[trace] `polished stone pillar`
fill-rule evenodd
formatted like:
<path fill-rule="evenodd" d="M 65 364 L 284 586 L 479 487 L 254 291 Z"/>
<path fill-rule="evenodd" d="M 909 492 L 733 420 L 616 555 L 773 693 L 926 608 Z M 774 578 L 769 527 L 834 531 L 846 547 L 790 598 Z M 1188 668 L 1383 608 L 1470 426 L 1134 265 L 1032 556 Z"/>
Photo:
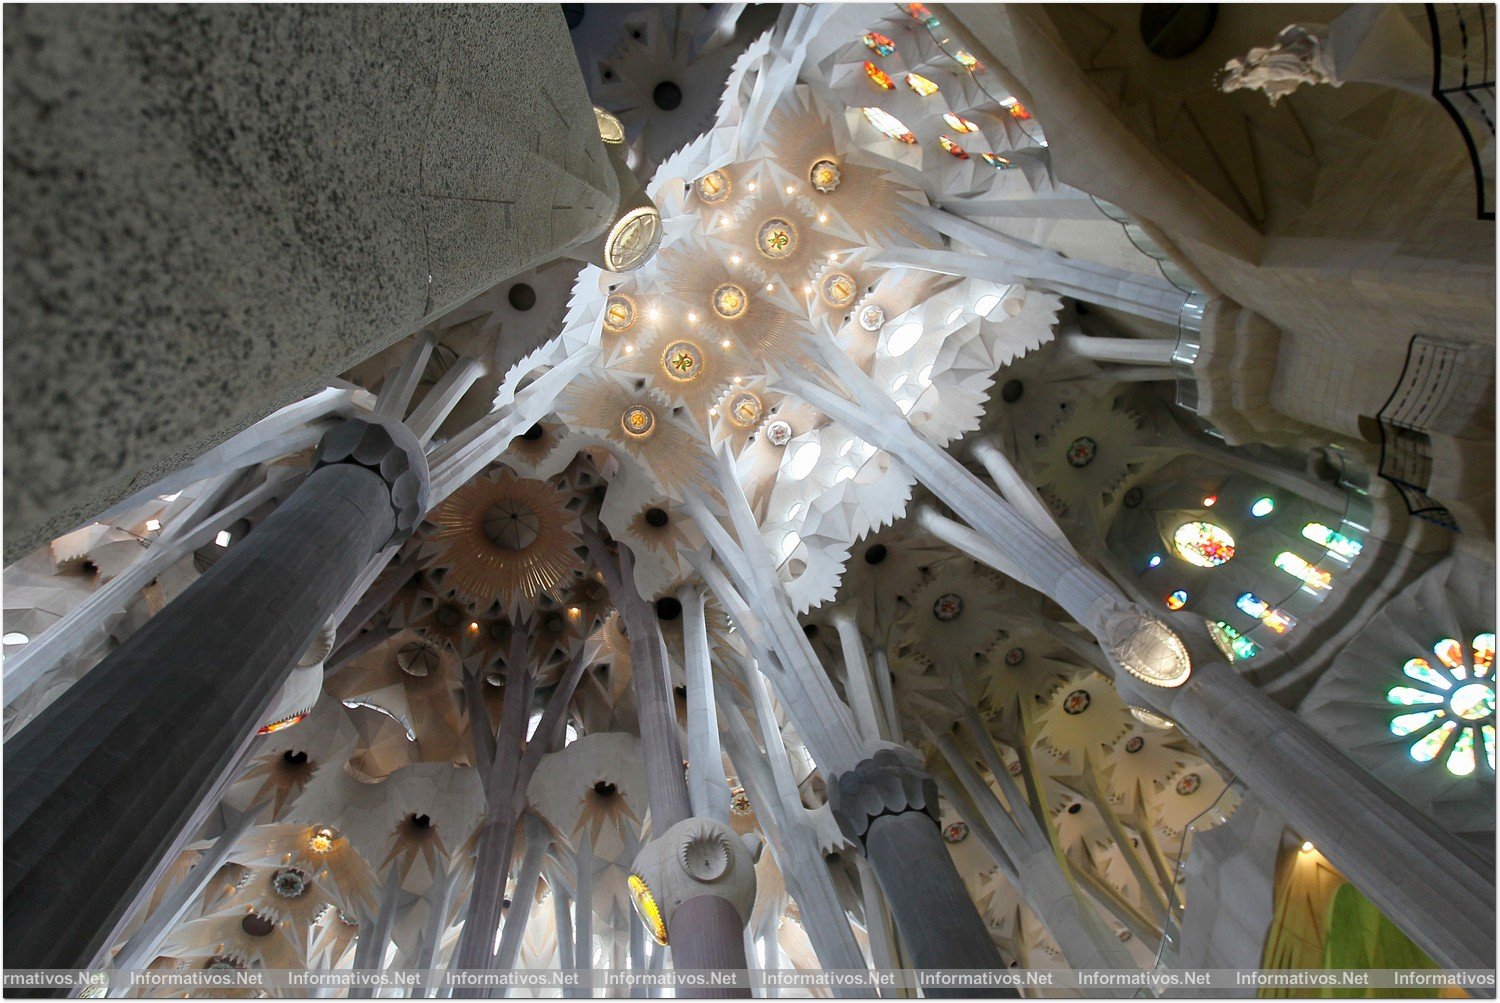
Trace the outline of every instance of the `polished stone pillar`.
<path fill-rule="evenodd" d="M 937 787 L 912 751 L 889 746 L 837 777 L 829 789 L 829 803 L 844 835 L 863 848 L 888 903 L 907 957 L 915 968 L 976 969 L 1003 968 L 1004 963 L 949 854 L 939 828 Z M 978 990 L 924 990 L 928 995 L 967 996 L 1018 995 L 987 988 Z"/>
<path fill-rule="evenodd" d="M 302 653 L 377 551 L 413 530 L 424 508 L 427 479 L 423 452 L 402 425 L 377 419 L 351 419 L 329 431 L 318 448 L 312 472 L 290 497 L 183 593 L 18 734 L 7 747 L 5 777 L 5 943 L 9 962 L 26 967 L 63 968 L 87 966 L 169 843 L 246 740 Z"/>

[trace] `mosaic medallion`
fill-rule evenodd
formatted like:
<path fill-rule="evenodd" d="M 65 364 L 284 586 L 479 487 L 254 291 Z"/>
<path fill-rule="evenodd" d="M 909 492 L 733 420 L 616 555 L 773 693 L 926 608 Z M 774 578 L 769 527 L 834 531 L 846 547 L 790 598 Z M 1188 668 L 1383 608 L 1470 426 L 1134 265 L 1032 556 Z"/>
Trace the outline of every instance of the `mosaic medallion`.
<path fill-rule="evenodd" d="M 953 844 L 960 843 L 968 837 L 970 829 L 967 823 L 962 821 L 954 821 L 943 829 L 943 836 L 946 842 Z"/>
<path fill-rule="evenodd" d="M 1124 747 L 1126 752 L 1130 754 L 1134 754 L 1139 752 L 1144 748 L 1145 742 L 1142 736 L 1136 735 L 1127 740 Z"/>
<path fill-rule="evenodd" d="M 655 418 L 653 412 L 643 405 L 637 405 L 628 406 L 622 415 L 621 422 L 623 430 L 629 435 L 635 438 L 645 438 L 654 430 Z"/>
<path fill-rule="evenodd" d="M 732 184 L 724 172 L 715 170 L 708 173 L 698 180 L 696 185 L 698 197 L 707 204 L 716 205 L 725 201 L 732 192 Z"/>
<path fill-rule="evenodd" d="M 1097 443 L 1091 436 L 1079 436 L 1070 443 L 1067 453 L 1067 459 L 1070 466 L 1077 468 L 1087 467 L 1095 459 L 1097 452 Z"/>
<path fill-rule="evenodd" d="M 686 341 L 678 341 L 670 344 L 663 353 L 662 358 L 663 368 L 669 378 L 678 382 L 690 382 L 698 376 L 702 368 L 702 359 L 698 346 Z"/>
<path fill-rule="evenodd" d="M 1184 796 L 1188 796 L 1196 792 L 1201 785 L 1201 779 L 1197 773 L 1190 773 L 1181 777 L 1177 782 L 1175 788 L 1178 795 Z"/>
<path fill-rule="evenodd" d="M 1131 487 L 1124 495 L 1122 499 L 1122 504 L 1127 508 L 1136 508 L 1142 503 L 1144 495 L 1143 490 L 1139 487 Z"/>
<path fill-rule="evenodd" d="M 1009 763 L 1007 768 L 1009 773 L 1013 776 L 1019 776 L 1022 771 L 1022 766 L 1019 760 Z"/>
<path fill-rule="evenodd" d="M 788 257 L 796 250 L 798 239 L 796 229 L 786 220 L 779 218 L 771 218 L 761 225 L 757 238 L 757 247 L 767 258 L 780 259 Z"/>
<path fill-rule="evenodd" d="M 962 613 L 964 604 L 961 596 L 955 593 L 947 593 L 938 597 L 933 603 L 933 615 L 939 622 L 953 622 Z"/>
<path fill-rule="evenodd" d="M 823 193 L 830 193 L 838 188 L 841 181 L 841 173 L 836 163 L 831 160 L 823 159 L 814 163 L 809 173 L 809 180 L 815 189 Z"/>
<path fill-rule="evenodd" d="M 746 293 L 740 286 L 730 283 L 726 283 L 716 288 L 712 298 L 713 308 L 718 315 L 726 319 L 733 319 L 742 315 L 747 308 L 748 300 Z"/>
<path fill-rule="evenodd" d="M 778 419 L 769 423 L 766 427 L 766 439 L 774 446 L 783 447 L 792 439 L 792 428 L 786 421 Z"/>
<path fill-rule="evenodd" d="M 1064 712 L 1070 715 L 1079 715 L 1086 711 L 1091 703 L 1091 694 L 1086 690 L 1081 689 L 1070 692 L 1065 699 L 1063 705 Z"/>
<path fill-rule="evenodd" d="M 1009 649 L 1006 653 L 1004 657 L 1005 664 L 1012 667 L 1017 666 L 1023 662 L 1025 658 L 1025 652 L 1024 648 L 1017 646 Z"/>
<path fill-rule="evenodd" d="M 858 317 L 858 322 L 863 329 L 870 332 L 878 331 L 884 323 L 885 317 L 883 308 L 877 304 L 872 304 L 867 305 L 860 310 Z"/>

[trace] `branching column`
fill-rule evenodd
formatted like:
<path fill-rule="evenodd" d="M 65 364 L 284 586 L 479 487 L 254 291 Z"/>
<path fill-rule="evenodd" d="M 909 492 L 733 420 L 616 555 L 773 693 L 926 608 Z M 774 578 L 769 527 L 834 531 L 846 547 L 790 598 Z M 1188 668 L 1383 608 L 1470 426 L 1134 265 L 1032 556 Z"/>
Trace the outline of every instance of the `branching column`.
<path fill-rule="evenodd" d="M 411 533 L 426 505 L 426 464 L 415 438 L 396 422 L 351 419 L 329 431 L 319 446 L 312 472 L 289 498 L 182 594 L 17 735 L 9 745 L 5 775 L 5 933 L 8 958 L 26 967 L 61 968 L 86 966 L 157 860 L 254 728 L 301 654 L 376 552 Z"/>
<path fill-rule="evenodd" d="M 635 869 L 651 884 L 662 911 L 677 969 L 747 969 L 743 932 L 750 904 L 731 901 L 744 895 L 736 876 L 748 872 L 750 899 L 753 903 L 754 877 L 746 846 L 727 825 L 711 817 L 694 817 L 683 767 L 678 729 L 665 651 L 654 607 L 636 589 L 631 555 L 622 545 L 614 556 L 598 536 L 586 536 L 590 553 L 601 572 L 628 632 L 654 839 L 636 858 Z M 678 847 L 698 840 L 720 841 L 727 861 L 723 872 L 698 883 L 681 867 Z M 749 997 L 749 990 L 704 989 L 705 995 L 716 998 Z M 720 755 L 711 768 L 722 773 Z"/>

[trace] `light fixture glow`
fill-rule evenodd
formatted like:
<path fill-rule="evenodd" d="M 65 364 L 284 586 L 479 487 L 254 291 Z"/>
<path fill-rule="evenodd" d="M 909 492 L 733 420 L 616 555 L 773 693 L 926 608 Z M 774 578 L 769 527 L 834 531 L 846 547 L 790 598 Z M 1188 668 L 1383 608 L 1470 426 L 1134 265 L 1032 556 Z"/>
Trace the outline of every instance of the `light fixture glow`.
<path fill-rule="evenodd" d="M 161 522 L 157 519 L 153 518 L 146 521 L 145 527 L 148 532 L 158 532 L 161 528 Z"/>
<path fill-rule="evenodd" d="M 0 642 L 6 645 L 16 645 L 28 643 L 30 639 L 27 634 L 19 632 L 7 632 L 0 638 Z"/>
<path fill-rule="evenodd" d="M 227 547 L 230 543 L 232 539 L 231 533 L 227 530 L 222 530 L 215 536 L 215 543 L 220 547 Z"/>

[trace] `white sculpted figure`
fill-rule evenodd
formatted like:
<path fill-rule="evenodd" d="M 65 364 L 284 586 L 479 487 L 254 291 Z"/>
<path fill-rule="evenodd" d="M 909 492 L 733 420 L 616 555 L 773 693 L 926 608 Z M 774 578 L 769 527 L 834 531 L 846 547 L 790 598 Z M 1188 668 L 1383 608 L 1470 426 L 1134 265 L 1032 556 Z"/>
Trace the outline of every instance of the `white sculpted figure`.
<path fill-rule="evenodd" d="M 1331 57 L 1319 36 L 1296 24 L 1283 28 L 1271 47 L 1252 47 L 1244 60 L 1230 59 L 1225 65 L 1219 88 L 1226 93 L 1241 89 L 1258 89 L 1266 93 L 1272 105 L 1304 84 L 1329 84 L 1338 88 L 1344 82 L 1337 78 Z"/>

